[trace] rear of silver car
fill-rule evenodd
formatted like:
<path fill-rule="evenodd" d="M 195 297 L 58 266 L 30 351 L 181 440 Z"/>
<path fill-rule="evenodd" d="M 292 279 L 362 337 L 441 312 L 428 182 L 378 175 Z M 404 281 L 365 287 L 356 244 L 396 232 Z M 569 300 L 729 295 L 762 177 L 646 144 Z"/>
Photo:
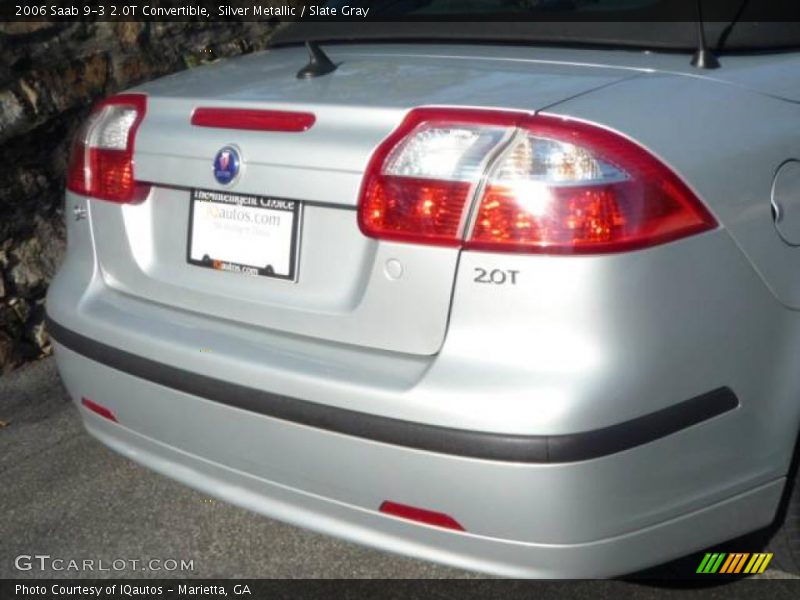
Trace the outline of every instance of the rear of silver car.
<path fill-rule="evenodd" d="M 789 275 L 760 268 L 785 250 L 768 217 L 772 170 L 791 152 L 791 130 L 769 142 L 745 122 L 736 134 L 760 145 L 763 164 L 747 173 L 729 126 L 755 109 L 797 120 L 797 106 L 740 87 L 654 68 L 645 56 L 598 51 L 589 65 L 580 51 L 513 48 L 339 46 L 331 53 L 341 65 L 335 74 L 303 82 L 293 76 L 305 60 L 302 48 L 283 48 L 163 79 L 133 91 L 147 98 L 132 153 L 137 201 L 119 203 L 84 193 L 67 192 L 69 249 L 66 260 L 50 290 L 47 309 L 60 372 L 92 435 L 132 459 L 217 497 L 286 521 L 382 548 L 472 569 L 511 576 L 565 577 L 618 575 L 663 562 L 766 525 L 776 513 L 800 416 L 793 352 L 799 348 Z M 371 234 L 363 209 L 365 175 L 375 154 L 419 106 L 574 119 L 639 144 L 704 203 L 696 207 L 703 227 L 677 240 L 570 255 Z M 280 202 L 291 231 L 286 264 L 252 276 L 201 258 L 198 212 L 224 195 L 241 209 L 243 198 Z M 314 115 L 310 126 L 270 132 L 192 124 L 192 114 L 204 109 Z M 475 186 L 486 186 L 486 165 L 507 150 L 518 127 L 515 120 L 478 168 Z M 217 175 L 234 157 L 242 164 L 229 183 Z M 652 109 L 672 92 L 670 120 Z M 692 105 L 717 106 L 724 100 L 727 111 L 692 112 Z"/>

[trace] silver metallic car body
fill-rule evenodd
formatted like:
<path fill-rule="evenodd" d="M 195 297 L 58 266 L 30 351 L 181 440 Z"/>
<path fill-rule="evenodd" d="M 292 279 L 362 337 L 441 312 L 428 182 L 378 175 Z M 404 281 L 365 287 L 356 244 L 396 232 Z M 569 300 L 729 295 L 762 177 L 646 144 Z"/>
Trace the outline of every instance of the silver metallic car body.
<path fill-rule="evenodd" d="M 663 562 L 766 525 L 775 514 L 800 423 L 799 251 L 777 236 L 770 210 L 770 190 L 777 167 L 800 152 L 800 54 L 723 57 L 724 69 L 708 73 L 693 70 L 686 56 L 576 49 L 411 45 L 331 46 L 338 72 L 309 82 L 293 78 L 306 57 L 300 48 L 278 49 L 172 76 L 139 88 L 149 95 L 148 113 L 136 139 L 136 178 L 157 184 L 145 203 L 124 207 L 67 193 L 67 207 L 88 210 L 89 219 L 68 222 L 68 256 L 50 289 L 47 307 L 62 377 L 74 400 L 89 397 L 115 412 L 119 425 L 82 410 L 88 431 L 119 452 L 198 489 L 271 516 L 378 547 L 463 567 L 511 576 L 565 577 L 618 575 Z M 370 240 L 358 231 L 354 209 L 363 171 L 372 152 L 414 106 L 464 106 L 535 111 L 598 123 L 637 141 L 678 172 L 721 223 L 714 231 L 642 251 L 612 255 L 557 257 L 473 252 Z M 299 283 L 294 284 L 198 269 L 185 263 L 189 187 L 218 189 L 210 168 L 215 151 L 231 142 L 241 148 L 246 167 L 234 191 L 305 200 Z M 641 420 L 718 389 L 735 395 L 735 405 L 642 442 L 588 451 L 592 432 Z M 192 129 L 188 118 L 195 105 L 306 110 L 317 114 L 317 125 L 302 135 Z M 384 499 L 443 512 L 461 522 L 466 532 L 454 532 L 379 514 Z M 476 285 L 476 268 L 519 270 L 516 286 Z M 509 450 L 519 440 L 544 441 L 542 456 Z M 393 280 L 383 270 L 389 258 L 401 262 L 404 276 Z M 394 426 L 395 444 L 368 430 Z M 316 421 L 301 411 L 328 410 Z M 577 451 L 566 447 L 581 433 Z"/>

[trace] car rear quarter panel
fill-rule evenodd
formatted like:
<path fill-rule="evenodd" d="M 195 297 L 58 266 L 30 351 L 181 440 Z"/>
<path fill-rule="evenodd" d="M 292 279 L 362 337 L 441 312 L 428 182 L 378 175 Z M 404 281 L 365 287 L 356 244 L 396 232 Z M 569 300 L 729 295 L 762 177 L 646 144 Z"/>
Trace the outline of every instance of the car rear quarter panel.
<path fill-rule="evenodd" d="M 793 309 L 800 309 L 800 279 L 797 275 L 800 251 L 783 243 L 775 230 L 771 212 L 770 197 L 773 178 L 779 166 L 788 159 L 800 157 L 800 104 L 771 97 L 735 86 L 700 78 L 654 73 L 554 105 L 548 112 L 556 115 L 596 122 L 629 136 L 664 160 L 692 187 L 745 254 L 765 283 L 782 303 Z"/>
<path fill-rule="evenodd" d="M 796 357 L 800 355 L 800 249 L 785 245 L 775 231 L 770 208 L 770 191 L 775 171 L 784 160 L 800 155 L 800 106 L 738 87 L 701 78 L 652 73 L 551 106 L 545 113 L 597 123 L 634 139 L 673 168 L 712 211 L 721 226 L 714 231 L 650 249 L 623 254 L 591 257 L 519 256 L 464 251 L 461 256 L 445 350 L 463 354 L 460 364 L 474 359 L 476 367 L 467 377 L 496 397 L 507 386 L 522 390 L 526 378 L 530 396 L 515 399 L 536 415 L 535 430 L 578 431 L 645 414 L 719 386 L 730 385 L 742 402 L 736 417 L 738 433 L 718 447 L 721 463 L 705 473 L 707 490 L 786 473 L 800 423 L 800 376 Z M 477 284 L 474 278 L 477 269 L 517 270 L 516 285 Z M 476 366 L 481 362 L 507 370 L 508 378 L 489 381 Z M 675 465 L 653 465 L 668 477 L 671 470 L 701 457 L 675 456 Z"/>

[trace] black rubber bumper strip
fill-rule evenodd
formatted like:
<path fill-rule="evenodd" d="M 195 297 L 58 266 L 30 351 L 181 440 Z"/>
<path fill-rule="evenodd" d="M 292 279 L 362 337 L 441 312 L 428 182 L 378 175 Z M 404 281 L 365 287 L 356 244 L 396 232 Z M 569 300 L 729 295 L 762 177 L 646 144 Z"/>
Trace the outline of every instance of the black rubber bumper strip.
<path fill-rule="evenodd" d="M 601 429 L 566 435 L 517 435 L 456 429 L 384 417 L 279 395 L 166 365 L 98 342 L 62 326 L 48 317 L 47 326 L 50 334 L 57 343 L 94 361 L 128 374 L 175 390 L 262 415 L 324 430 L 393 445 L 463 457 L 509 462 L 530 463 L 560 463 L 581 461 L 609 455 L 649 443 L 732 410 L 740 404 L 732 389 L 723 387 L 649 414 Z"/>

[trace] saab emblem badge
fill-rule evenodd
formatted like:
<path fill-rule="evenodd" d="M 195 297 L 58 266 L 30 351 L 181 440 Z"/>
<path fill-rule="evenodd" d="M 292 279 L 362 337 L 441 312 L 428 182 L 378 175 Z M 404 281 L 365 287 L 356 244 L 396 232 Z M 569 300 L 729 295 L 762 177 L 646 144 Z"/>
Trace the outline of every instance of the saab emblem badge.
<path fill-rule="evenodd" d="M 239 172 L 241 164 L 241 160 L 237 149 L 231 146 L 225 146 L 216 154 L 213 165 L 214 175 L 217 182 L 224 185 L 230 184 L 237 176 Z"/>

